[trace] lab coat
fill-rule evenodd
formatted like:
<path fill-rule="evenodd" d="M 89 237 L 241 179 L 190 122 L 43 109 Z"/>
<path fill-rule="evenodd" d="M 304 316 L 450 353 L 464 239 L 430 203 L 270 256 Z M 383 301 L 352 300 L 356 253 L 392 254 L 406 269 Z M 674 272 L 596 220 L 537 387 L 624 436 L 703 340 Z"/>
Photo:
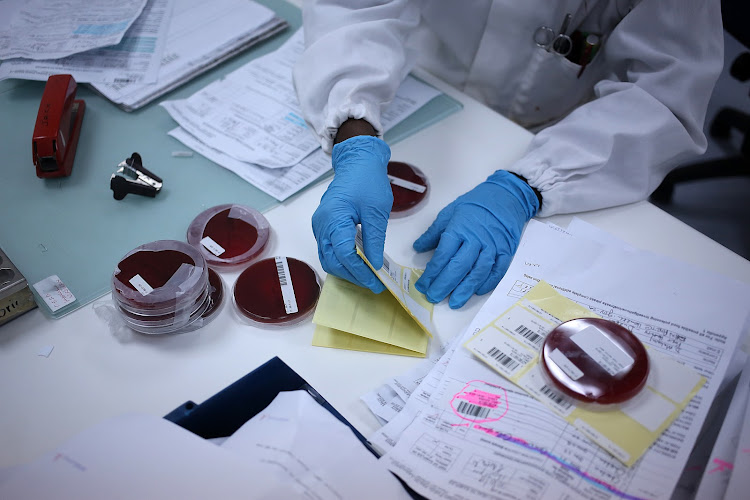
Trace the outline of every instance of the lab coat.
<path fill-rule="evenodd" d="M 538 132 L 524 156 L 507 169 L 522 176 L 543 195 L 541 216 L 598 209 L 646 199 L 675 165 L 705 151 L 707 141 L 702 131 L 708 100 L 723 63 L 723 36 L 719 0 L 462 0 L 323 0 L 306 3 L 303 11 L 306 49 L 293 74 L 302 112 L 326 151 L 330 151 L 338 127 L 348 118 L 364 118 L 382 133 L 380 114 L 394 96 L 401 81 L 416 64 L 520 124 Z M 558 31 L 567 12 L 573 15 L 567 34 L 577 30 L 599 34 L 604 43 L 579 77 L 580 65 L 536 45 L 533 33 L 542 25 Z"/>

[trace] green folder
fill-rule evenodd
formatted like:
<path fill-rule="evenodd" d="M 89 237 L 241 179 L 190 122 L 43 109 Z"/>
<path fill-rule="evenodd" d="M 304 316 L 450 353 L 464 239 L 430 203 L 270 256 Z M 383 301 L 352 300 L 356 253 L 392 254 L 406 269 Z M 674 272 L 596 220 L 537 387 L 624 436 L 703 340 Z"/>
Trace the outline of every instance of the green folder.
<path fill-rule="evenodd" d="M 237 69 L 251 60 L 277 49 L 301 26 L 301 13 L 297 7 L 282 1 L 257 0 L 289 22 L 290 27 L 280 34 L 231 59 L 135 112 L 127 113 L 84 85 L 79 85 L 77 97 L 86 101 L 86 109 L 72 175 L 61 179 L 38 179 L 31 158 L 31 138 L 45 82 L 7 80 L 0 83 L 0 246 L 31 284 L 56 274 L 77 299 L 53 313 L 37 295 L 37 304 L 48 317 L 59 318 L 107 293 L 115 264 L 130 250 L 144 243 L 164 239 L 185 240 L 187 227 L 197 214 L 212 206 L 225 203 L 239 203 L 265 211 L 277 205 L 277 201 L 232 173 L 197 154 L 189 158 L 172 157 L 172 152 L 187 148 L 166 133 L 177 125 L 157 103 L 163 100 L 187 98 L 211 82 Z M 122 201 L 115 200 L 108 181 L 119 164 L 134 152 L 141 154 L 145 167 L 164 180 L 164 187 L 155 199 L 130 194 Z M 393 144 L 461 109 L 463 105 L 449 96 L 441 94 L 387 133 L 384 140 Z"/>

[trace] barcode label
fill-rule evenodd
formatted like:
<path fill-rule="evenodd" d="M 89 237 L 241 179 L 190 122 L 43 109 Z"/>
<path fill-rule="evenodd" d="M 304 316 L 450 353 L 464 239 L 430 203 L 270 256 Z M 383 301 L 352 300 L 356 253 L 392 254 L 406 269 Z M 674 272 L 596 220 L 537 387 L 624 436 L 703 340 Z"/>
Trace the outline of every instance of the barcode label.
<path fill-rule="evenodd" d="M 473 417 L 484 418 L 488 416 L 491 409 L 486 407 L 481 406 L 472 404 L 464 401 L 460 401 L 456 409 L 459 413 Z"/>
<path fill-rule="evenodd" d="M 566 411 L 572 407 L 572 403 L 568 402 L 565 397 L 555 390 L 549 387 L 545 383 L 539 390 L 539 392 L 548 398 L 554 403 L 559 406 Z"/>
<path fill-rule="evenodd" d="M 531 342 L 536 345 L 540 345 L 544 337 L 536 333 L 530 329 L 520 324 L 515 330 L 515 332 L 521 334 L 525 338 Z"/>
<path fill-rule="evenodd" d="M 200 240 L 201 245 L 203 246 L 213 254 L 216 256 L 222 255 L 226 250 L 218 244 L 218 243 L 208 236 L 206 236 Z"/>
<path fill-rule="evenodd" d="M 502 366 L 510 370 L 514 370 L 520 366 L 520 363 L 496 348 L 493 347 L 488 351 L 488 355 L 494 359 Z"/>
<path fill-rule="evenodd" d="M 284 303 L 286 313 L 290 314 L 299 312 L 289 270 L 287 258 L 277 256 L 275 259 L 276 267 L 282 294 L 282 299 Z"/>
<path fill-rule="evenodd" d="M 153 288 L 138 274 L 134 275 L 129 281 L 136 289 L 138 291 L 144 296 L 145 296 L 153 292 Z"/>
<path fill-rule="evenodd" d="M 413 182 L 390 175 L 388 175 L 391 184 L 419 193 L 423 193 L 427 190 L 426 186 L 421 185 Z"/>

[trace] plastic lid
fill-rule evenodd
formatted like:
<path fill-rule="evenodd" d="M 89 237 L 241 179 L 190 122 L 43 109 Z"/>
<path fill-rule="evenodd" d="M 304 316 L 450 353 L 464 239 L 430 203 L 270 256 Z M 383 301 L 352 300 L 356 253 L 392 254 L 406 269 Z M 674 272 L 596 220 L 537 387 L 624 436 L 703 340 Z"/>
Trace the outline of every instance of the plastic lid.
<path fill-rule="evenodd" d="M 209 296 L 210 302 L 208 307 L 202 315 L 201 317 L 203 320 L 204 324 L 214 318 L 221 309 L 224 302 L 224 283 L 220 275 L 214 270 L 209 268 Z"/>
<path fill-rule="evenodd" d="M 545 339 L 540 355 L 540 361 L 543 371 L 560 390 L 569 396 L 580 401 L 605 405 L 624 402 L 635 396 L 645 386 L 649 372 L 649 360 L 644 346 L 633 333 L 618 324 L 608 320 L 595 318 L 582 318 L 564 322 L 551 331 Z"/>
<path fill-rule="evenodd" d="M 208 269 L 204 258 L 195 248 L 184 242 L 172 240 L 160 240 L 139 246 L 127 254 L 117 265 L 112 277 L 112 289 L 114 299 L 125 307 L 137 312 L 142 311 L 148 314 L 169 314 L 194 305 L 205 291 L 208 284 Z"/>
<path fill-rule="evenodd" d="M 239 275 L 235 283 L 233 293 L 236 308 L 243 318 L 260 325 L 271 326 L 286 326 L 300 322 L 312 314 L 320 293 L 320 282 L 313 268 L 304 262 L 288 257 L 274 257 L 255 262 Z"/>
<path fill-rule="evenodd" d="M 422 201 L 425 200 L 429 189 L 429 184 L 425 175 L 415 166 L 402 162 L 397 162 L 393 161 L 388 163 L 387 170 L 390 181 L 394 199 L 391 215 L 393 217 L 405 216 L 414 212 Z"/>
<path fill-rule="evenodd" d="M 187 232 L 187 240 L 190 244 L 199 249 L 209 265 L 221 268 L 231 267 L 244 264 L 258 257 L 264 249 L 268 241 L 270 233 L 270 227 L 265 217 L 255 209 L 237 204 L 225 204 L 210 208 L 199 214 L 191 223 Z"/>

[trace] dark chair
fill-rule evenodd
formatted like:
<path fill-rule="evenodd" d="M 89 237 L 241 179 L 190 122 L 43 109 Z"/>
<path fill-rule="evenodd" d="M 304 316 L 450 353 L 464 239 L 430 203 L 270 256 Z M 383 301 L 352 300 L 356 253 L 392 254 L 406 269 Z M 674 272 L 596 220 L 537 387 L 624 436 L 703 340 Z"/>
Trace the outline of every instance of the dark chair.
<path fill-rule="evenodd" d="M 667 203 L 671 201 L 675 185 L 682 182 L 729 177 L 750 176 L 750 115 L 742 111 L 724 107 L 716 114 L 709 129 L 710 136 L 720 140 L 729 140 L 732 128 L 737 129 L 742 135 L 742 141 L 739 153 L 729 157 L 700 162 L 678 167 L 669 173 L 650 197 L 651 201 L 659 203 Z M 746 23 L 749 8 L 746 0 L 722 0 L 722 16 L 725 30 L 746 47 L 750 47 L 750 32 Z M 744 82 L 750 79 L 750 52 L 743 52 L 734 61 L 730 69 L 730 75 L 740 81 Z"/>

